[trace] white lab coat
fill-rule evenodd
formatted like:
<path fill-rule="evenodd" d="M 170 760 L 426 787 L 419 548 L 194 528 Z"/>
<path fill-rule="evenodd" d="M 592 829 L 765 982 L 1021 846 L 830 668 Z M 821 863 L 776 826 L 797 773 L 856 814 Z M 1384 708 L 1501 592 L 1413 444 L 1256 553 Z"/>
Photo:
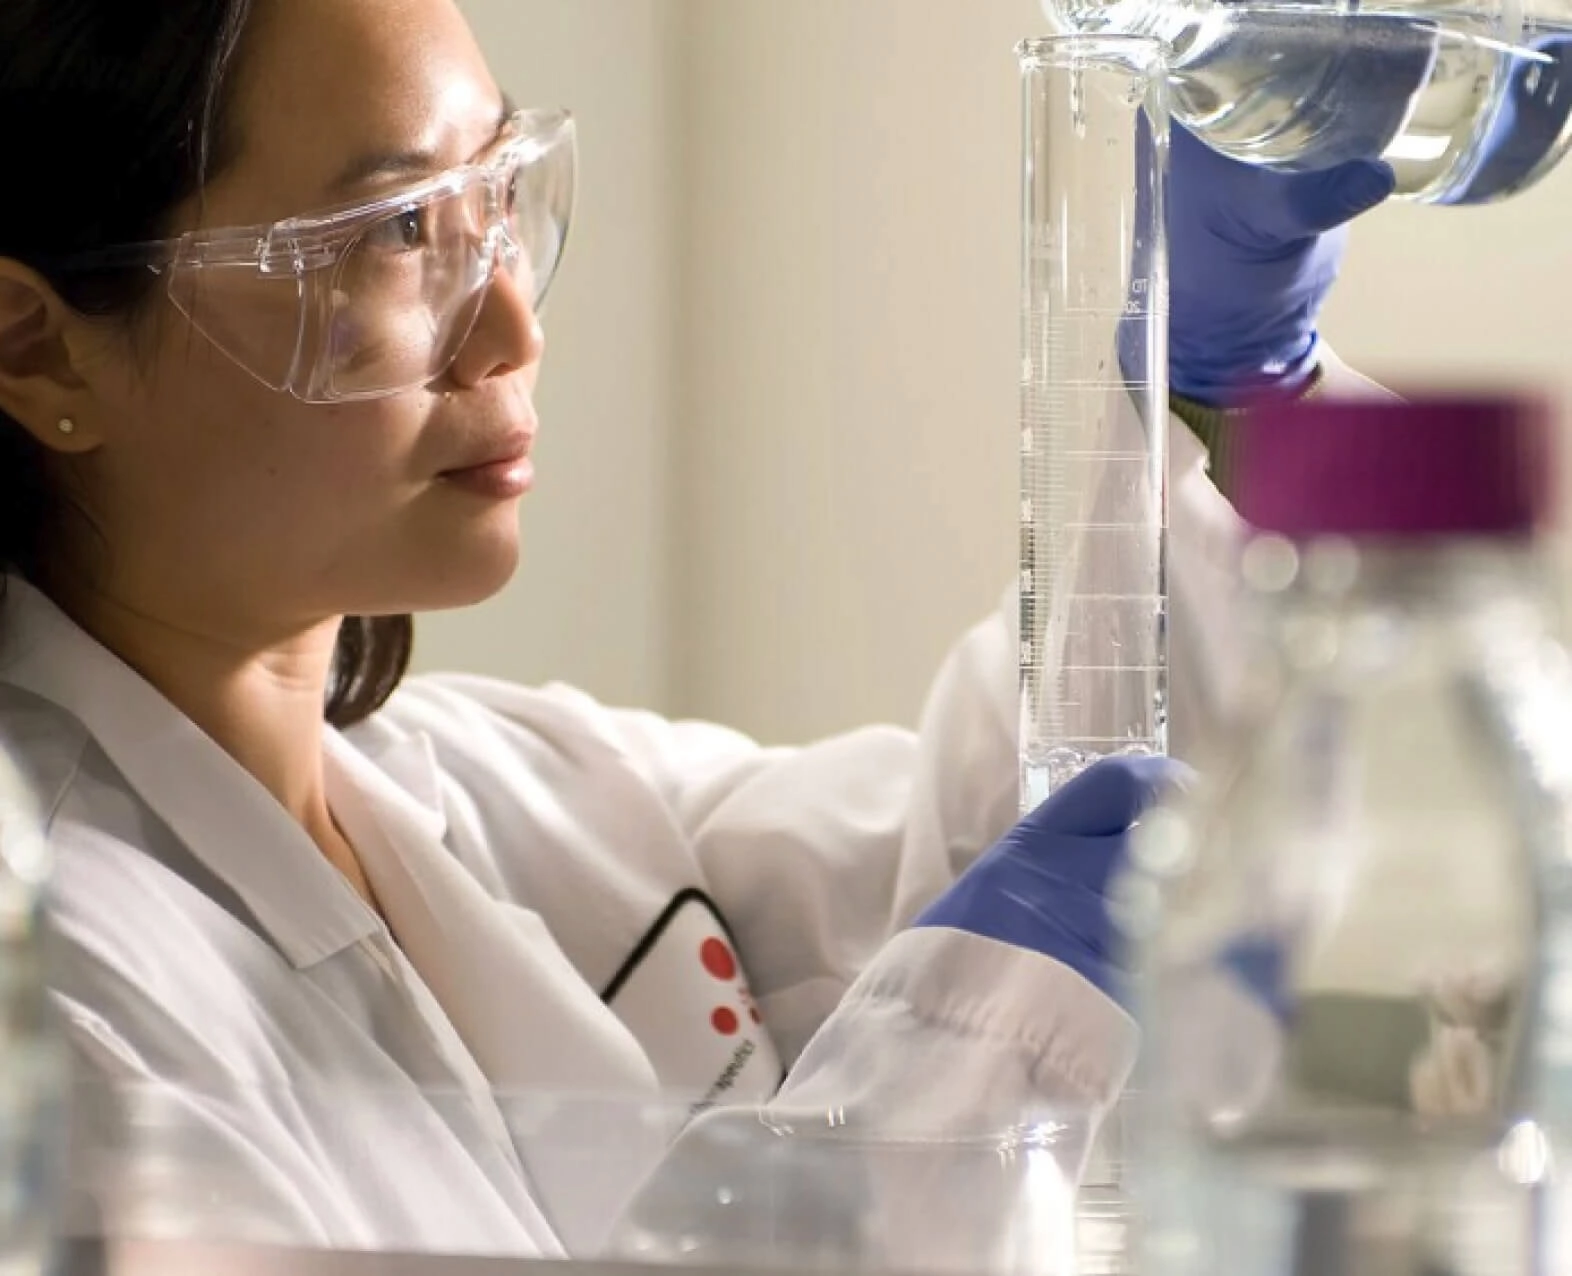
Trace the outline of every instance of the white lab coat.
<path fill-rule="evenodd" d="M 1100 1110 L 1124 1083 L 1135 1043 L 1132 1022 L 1079 976 L 1049 959 L 951 931 L 903 931 L 912 916 L 1013 821 L 1016 800 L 1014 604 L 966 634 L 941 669 L 917 733 L 875 726 L 802 748 L 763 748 L 724 728 L 608 708 L 565 686 L 535 690 L 475 677 L 414 677 L 370 722 L 327 739 L 328 796 L 390 921 L 384 925 L 252 778 L 148 685 L 21 580 L 11 580 L 0 633 L 0 746 L 21 764 L 54 848 L 55 990 L 80 1067 L 75 1203 L 117 1234 L 281 1241 L 312 1246 L 551 1255 L 610 1247 L 653 1254 L 666 1239 L 611 1226 L 645 1176 L 642 1202 L 659 1202 L 670 1126 L 604 1116 L 667 1090 L 701 1103 L 767 1101 L 777 1128 L 829 1112 L 855 1130 L 906 1128 L 927 1138 L 1002 1129 L 1043 1105 Z M 1226 621 L 1237 529 L 1192 437 L 1176 422 L 1173 458 L 1173 710 L 1176 750 L 1209 721 L 1235 657 Z M 940 1264 L 931 1237 L 898 1259 Z M 711 1117 L 702 1137 L 743 1146 Z M 956 1236 L 957 1261 L 975 1261 L 975 1239 Z M 542 1093 L 575 1095 L 551 1110 Z M 698 1182 L 688 1154 L 681 1182 Z"/>

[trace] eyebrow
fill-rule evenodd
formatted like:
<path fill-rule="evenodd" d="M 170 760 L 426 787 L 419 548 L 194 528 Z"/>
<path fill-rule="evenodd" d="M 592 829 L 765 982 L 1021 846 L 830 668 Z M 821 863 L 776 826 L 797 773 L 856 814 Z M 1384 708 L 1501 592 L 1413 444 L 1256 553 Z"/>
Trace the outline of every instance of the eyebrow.
<path fill-rule="evenodd" d="M 412 178 L 431 174 L 448 167 L 434 150 L 371 151 L 356 157 L 329 183 L 328 194 L 343 193 L 374 181 L 395 178 Z M 491 141 L 500 135 L 518 108 L 511 96 L 504 92 Z"/>

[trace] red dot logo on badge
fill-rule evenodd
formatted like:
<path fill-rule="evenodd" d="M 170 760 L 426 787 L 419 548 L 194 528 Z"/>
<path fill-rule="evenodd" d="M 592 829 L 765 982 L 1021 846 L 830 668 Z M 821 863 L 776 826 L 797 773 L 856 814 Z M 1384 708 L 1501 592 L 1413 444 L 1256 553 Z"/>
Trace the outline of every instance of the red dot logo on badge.
<path fill-rule="evenodd" d="M 701 945 L 700 956 L 704 968 L 714 979 L 728 981 L 737 975 L 737 963 L 729 947 L 719 938 L 709 938 Z"/>
<path fill-rule="evenodd" d="M 727 1007 L 720 1007 L 713 1012 L 711 1018 L 712 1026 L 717 1033 L 724 1036 L 735 1035 L 740 1025 L 737 1015 Z"/>

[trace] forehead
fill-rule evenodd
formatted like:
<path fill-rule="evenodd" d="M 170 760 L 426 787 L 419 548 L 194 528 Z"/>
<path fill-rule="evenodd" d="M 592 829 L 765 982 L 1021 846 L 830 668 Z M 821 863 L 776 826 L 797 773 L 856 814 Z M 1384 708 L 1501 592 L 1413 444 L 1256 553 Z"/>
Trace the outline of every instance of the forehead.
<path fill-rule="evenodd" d="M 496 127 L 499 93 L 469 28 L 452 0 L 259 0 L 241 52 L 233 115 L 240 147 L 234 166 L 207 192 L 207 223 L 290 216 L 322 203 L 336 176 L 367 152 L 430 152 L 447 164 L 461 163 L 489 140 Z"/>

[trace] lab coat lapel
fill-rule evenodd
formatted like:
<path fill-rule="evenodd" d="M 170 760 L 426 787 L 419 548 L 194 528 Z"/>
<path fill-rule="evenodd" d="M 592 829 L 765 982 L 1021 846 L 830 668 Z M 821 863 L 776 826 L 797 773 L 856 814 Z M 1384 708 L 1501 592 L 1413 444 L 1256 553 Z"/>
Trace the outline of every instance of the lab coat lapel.
<path fill-rule="evenodd" d="M 405 954 L 439 1002 L 495 1089 L 573 1092 L 655 1093 L 655 1073 L 641 1046 L 567 959 L 537 913 L 491 897 L 440 840 L 444 825 L 440 811 L 413 798 L 412 793 L 437 791 L 435 763 L 422 736 L 371 763 L 340 737 L 333 736 L 328 749 L 335 815 L 359 850 L 363 866 Z"/>
<path fill-rule="evenodd" d="M 335 814 L 359 849 L 363 865 L 399 941 L 400 950 L 447 1017 L 437 1029 L 483 1073 L 536 1193 L 569 1253 L 592 1253 L 688 1116 L 690 1095 L 662 1093 L 654 1064 L 634 1034 L 605 1004 L 565 954 L 539 914 L 494 897 L 442 841 L 447 823 L 440 803 L 441 775 L 428 736 L 417 732 L 384 749 L 363 753 L 338 736 L 329 741 L 328 760 Z"/>

